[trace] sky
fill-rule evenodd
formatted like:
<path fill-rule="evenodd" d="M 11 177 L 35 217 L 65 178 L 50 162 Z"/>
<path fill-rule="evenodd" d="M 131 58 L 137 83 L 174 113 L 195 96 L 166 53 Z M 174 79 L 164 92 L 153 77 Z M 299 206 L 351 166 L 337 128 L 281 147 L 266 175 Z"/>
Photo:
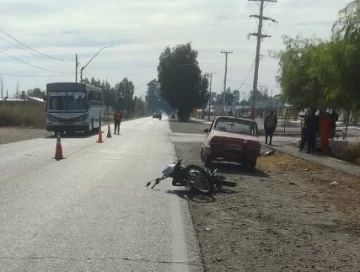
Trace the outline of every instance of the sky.
<path fill-rule="evenodd" d="M 113 46 L 102 51 L 85 69 L 84 77 L 93 77 L 106 80 L 113 86 L 126 77 L 136 85 L 135 95 L 145 95 L 148 82 L 157 77 L 157 67 L 160 54 L 167 46 L 174 47 L 179 44 L 191 42 L 193 48 L 198 51 L 198 62 L 203 73 L 213 73 L 212 92 L 222 92 L 224 84 L 225 55 L 221 51 L 234 51 L 228 57 L 227 87 L 240 90 L 242 98 L 248 96 L 253 80 L 256 41 L 255 37 L 247 38 L 248 33 L 257 32 L 257 20 L 248 16 L 259 13 L 258 3 L 245 0 L 107 0 L 100 1 L 90 0 L 0 0 L 1 29 L 22 43 L 42 54 L 38 54 L 13 40 L 0 30 L 0 74 L 3 74 L 4 92 L 9 91 L 9 96 L 14 94 L 18 85 L 20 90 L 26 90 L 38 87 L 45 91 L 47 82 L 75 82 L 75 55 L 78 54 L 80 67 L 84 66 L 103 46 Z M 321 38 L 330 38 L 332 23 L 337 19 L 338 11 L 351 1 L 348 0 L 280 0 L 276 3 L 267 3 L 263 14 L 274 19 L 279 23 L 264 22 L 263 33 L 273 37 L 262 40 L 261 49 L 262 56 L 259 72 L 259 85 L 269 87 L 269 94 L 278 94 L 280 90 L 275 80 L 278 70 L 278 60 L 270 57 L 268 51 L 281 51 L 284 47 L 282 41 L 283 34 L 293 37 L 300 34 L 304 37 L 315 35 Z"/>

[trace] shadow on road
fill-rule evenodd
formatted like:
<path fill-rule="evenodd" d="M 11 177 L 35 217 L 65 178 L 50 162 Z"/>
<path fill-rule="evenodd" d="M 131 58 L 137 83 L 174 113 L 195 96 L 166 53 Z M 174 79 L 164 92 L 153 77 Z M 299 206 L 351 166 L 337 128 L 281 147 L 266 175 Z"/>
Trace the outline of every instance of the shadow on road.
<path fill-rule="evenodd" d="M 216 201 L 216 200 L 215 196 L 221 194 L 235 194 L 238 192 L 233 190 L 227 189 L 223 189 L 225 188 L 219 189 L 215 188 L 213 195 L 211 196 L 202 195 L 194 190 L 182 189 L 183 190 L 179 189 L 170 190 L 166 191 L 166 193 L 176 195 L 182 199 L 198 203 L 211 203 Z"/>
<path fill-rule="evenodd" d="M 229 163 L 214 162 L 211 166 L 212 169 L 217 169 L 217 172 L 223 174 L 235 174 L 249 176 L 266 178 L 270 176 L 258 169 L 256 169 L 253 171 L 248 170 L 245 166 L 238 164 L 233 163 Z"/>
<path fill-rule="evenodd" d="M 88 138 L 99 134 L 96 132 L 87 133 L 81 132 L 75 132 L 73 133 L 68 134 L 64 133 L 60 133 L 60 137 L 63 138 Z M 46 139 L 53 138 L 57 138 L 56 137 L 55 135 L 51 135 L 46 137 L 44 138 Z M 103 137 L 106 137 L 105 131 L 103 131 Z"/>

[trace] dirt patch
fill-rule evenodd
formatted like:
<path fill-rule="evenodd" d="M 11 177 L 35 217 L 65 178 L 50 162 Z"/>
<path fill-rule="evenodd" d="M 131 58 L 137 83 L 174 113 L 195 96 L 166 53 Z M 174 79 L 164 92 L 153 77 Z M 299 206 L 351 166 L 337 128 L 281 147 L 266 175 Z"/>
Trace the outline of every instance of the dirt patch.
<path fill-rule="evenodd" d="M 31 129 L 12 127 L 0 127 L 0 145 L 9 143 L 38 138 L 48 137 L 53 135 L 54 134 L 46 131 L 47 130 L 41 129 Z"/>
<path fill-rule="evenodd" d="M 320 165 L 286 155 L 275 155 L 260 158 L 258 162 L 259 171 L 251 175 L 238 166 L 225 166 L 219 169 L 230 180 L 236 181 L 238 185 L 236 189 L 217 192 L 213 198 L 191 198 L 189 204 L 194 224 L 200 244 L 206 271 L 360 271 L 360 213 L 357 209 L 360 205 L 360 179 Z M 200 143 L 175 143 L 176 153 L 183 159 L 185 164 L 191 163 L 201 165 L 199 158 Z M 336 180 L 337 185 L 329 185 Z"/>

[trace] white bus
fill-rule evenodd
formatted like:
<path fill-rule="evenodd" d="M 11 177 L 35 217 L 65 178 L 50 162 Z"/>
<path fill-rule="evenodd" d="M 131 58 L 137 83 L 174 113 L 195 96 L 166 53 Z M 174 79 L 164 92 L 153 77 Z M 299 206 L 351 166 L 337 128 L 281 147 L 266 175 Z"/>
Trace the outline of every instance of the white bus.
<path fill-rule="evenodd" d="M 56 134 L 60 132 L 72 133 L 76 131 L 83 131 L 86 133 L 98 131 L 102 124 L 104 124 L 104 115 L 105 109 L 103 95 L 101 89 L 91 85 L 82 83 L 63 83 L 48 83 L 46 89 L 46 95 L 43 100 L 46 101 L 46 127 L 47 131 L 51 131 Z"/>

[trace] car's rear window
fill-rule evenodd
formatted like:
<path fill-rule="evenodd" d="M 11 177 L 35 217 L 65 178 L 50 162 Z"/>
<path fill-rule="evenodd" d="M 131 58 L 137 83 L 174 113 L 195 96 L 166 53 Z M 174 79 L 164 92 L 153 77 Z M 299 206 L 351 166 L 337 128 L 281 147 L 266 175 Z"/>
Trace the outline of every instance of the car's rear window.
<path fill-rule="evenodd" d="M 221 131 L 232 133 L 251 135 L 257 136 L 258 134 L 258 129 L 256 123 L 250 122 L 245 121 L 240 119 L 221 119 L 217 120 L 214 126 L 214 129 Z"/>

